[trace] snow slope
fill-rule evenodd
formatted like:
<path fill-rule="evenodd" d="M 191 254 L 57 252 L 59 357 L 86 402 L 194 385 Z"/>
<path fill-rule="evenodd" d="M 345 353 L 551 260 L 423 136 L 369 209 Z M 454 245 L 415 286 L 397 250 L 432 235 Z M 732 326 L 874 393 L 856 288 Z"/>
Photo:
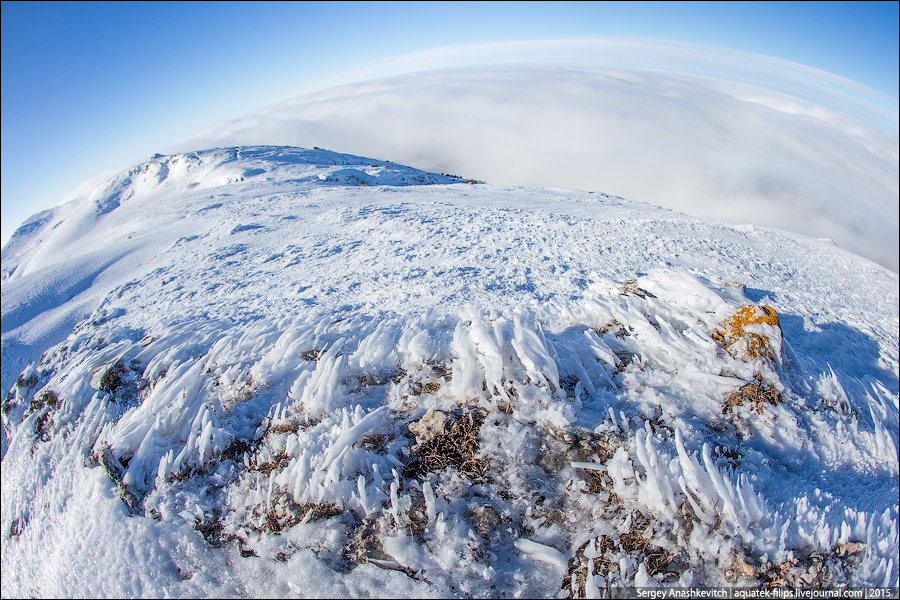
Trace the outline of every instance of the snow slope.
<path fill-rule="evenodd" d="M 690 585 L 793 586 L 898 585 L 898 275 L 827 242 L 769 229 L 699 219 L 597 193 L 468 183 L 373 159 L 286 147 L 243 147 L 155 157 L 68 204 L 35 216 L 14 235 L 2 254 L 2 357 L 4 452 L 2 463 L 2 590 L 4 596 L 435 596 L 592 597 L 618 586 Z"/>

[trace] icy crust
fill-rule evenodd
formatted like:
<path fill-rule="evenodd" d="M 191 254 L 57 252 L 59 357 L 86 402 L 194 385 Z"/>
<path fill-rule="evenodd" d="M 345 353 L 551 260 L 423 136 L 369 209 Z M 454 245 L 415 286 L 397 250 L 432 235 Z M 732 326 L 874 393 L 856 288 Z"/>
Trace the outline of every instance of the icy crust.
<path fill-rule="evenodd" d="M 2 466 L 3 595 L 50 595 L 75 589 L 100 595 L 306 595 L 596 597 L 610 587 L 638 585 L 897 586 L 898 395 L 877 379 L 862 375 L 849 390 L 832 371 L 811 382 L 772 310 L 750 301 L 742 288 L 663 268 L 627 283 L 599 278 L 560 314 L 540 309 L 401 312 L 314 311 L 273 320 L 192 320 L 135 327 L 124 312 L 104 307 L 22 374 L 2 406 L 10 444 Z M 735 352 L 720 332 L 747 329 L 772 352 Z M 772 388 L 771 400 L 754 403 L 729 396 L 748 385 Z M 77 568 L 105 574 L 65 578 Z"/>

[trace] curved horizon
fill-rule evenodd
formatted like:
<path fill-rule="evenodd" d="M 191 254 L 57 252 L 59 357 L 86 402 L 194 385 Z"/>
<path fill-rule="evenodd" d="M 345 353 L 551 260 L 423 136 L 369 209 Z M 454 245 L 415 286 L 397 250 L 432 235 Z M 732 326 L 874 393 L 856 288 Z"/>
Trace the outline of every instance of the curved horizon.
<path fill-rule="evenodd" d="M 743 52 L 714 52 L 694 44 L 641 42 L 633 46 L 654 51 L 632 58 L 637 67 L 611 66 L 564 64 L 484 64 L 498 55 L 479 52 L 480 45 L 460 45 L 377 62 L 310 87 L 320 89 L 220 123 L 168 147 L 172 152 L 222 146 L 264 144 L 326 147 L 332 150 L 387 159 L 436 172 L 451 172 L 495 183 L 594 190 L 695 215 L 778 228 L 813 237 L 830 238 L 843 247 L 898 271 L 898 135 L 847 113 L 847 105 L 875 120 L 891 113 L 844 91 L 833 91 L 826 83 L 850 90 L 849 83 L 811 68 L 802 78 L 792 78 L 800 66 Z M 662 70 L 650 60 L 661 47 L 679 49 L 694 60 L 669 55 L 666 60 L 694 68 L 696 75 Z M 584 56 L 596 56 L 596 47 L 614 48 L 606 42 L 585 45 L 553 42 L 560 54 L 587 47 Z M 325 87 L 341 80 L 386 73 L 393 75 Z M 734 62 L 729 78 L 715 77 L 714 71 Z M 454 65 L 430 70 L 415 70 L 436 56 L 431 64 Z M 489 45 L 508 55 L 514 43 Z M 827 105 L 807 98 L 827 99 Z M 766 80 L 767 88 L 752 82 Z"/>
<path fill-rule="evenodd" d="M 454 44 L 394 56 L 354 66 L 297 88 L 298 94 L 226 120 L 159 149 L 166 151 L 204 149 L 213 145 L 270 144 L 314 146 L 296 139 L 247 137 L 247 121 L 284 111 L 316 98 L 353 96 L 350 88 L 360 89 L 393 79 L 427 77 L 442 73 L 503 68 L 560 69 L 578 72 L 602 71 L 607 75 L 614 71 L 652 77 L 681 79 L 713 91 L 774 110 L 783 115 L 792 113 L 826 122 L 841 121 L 844 130 L 860 130 L 849 122 L 857 120 L 888 134 L 887 144 L 880 142 L 878 147 L 895 147 L 898 125 L 897 100 L 848 78 L 780 58 L 738 50 L 686 42 L 640 38 L 609 37 L 603 38 L 570 38 Z M 617 194 L 632 200 L 657 204 L 696 215 L 750 222 L 746 218 L 715 211 L 708 215 L 643 193 L 636 193 L 618 184 L 607 186 L 601 182 L 583 183 L 584 177 L 535 182 L 533 177 L 517 179 L 486 172 L 471 175 L 506 183 L 587 189 Z M 461 165 L 428 151 L 429 159 L 421 163 L 422 149 L 397 154 L 396 145 L 381 150 L 364 142 L 351 147 L 342 142 L 329 149 L 361 155 L 390 154 L 409 165 L 432 170 L 443 164 L 448 171 L 471 170 L 468 163 Z M 234 123 L 241 123 L 245 138 L 235 144 L 220 135 Z M 803 227 L 780 226 L 794 232 L 846 241 L 828 231 L 813 232 L 805 223 Z M 861 253 L 896 271 L 898 258 Z M 83 186 L 72 186 L 56 205 L 72 197 Z M 895 224 L 896 218 L 877 216 L 880 226 Z M 106 175 L 136 163 L 140 159 L 103 171 Z M 5 244 L 15 227 L 3 232 Z M 847 244 L 847 248 L 860 253 L 859 245 Z M 780 227 L 770 219 L 762 225 Z M 820 221 L 822 217 L 817 213 L 811 221 Z M 796 215 L 794 221 L 810 221 Z M 753 206 L 742 211 L 753 212 Z"/>

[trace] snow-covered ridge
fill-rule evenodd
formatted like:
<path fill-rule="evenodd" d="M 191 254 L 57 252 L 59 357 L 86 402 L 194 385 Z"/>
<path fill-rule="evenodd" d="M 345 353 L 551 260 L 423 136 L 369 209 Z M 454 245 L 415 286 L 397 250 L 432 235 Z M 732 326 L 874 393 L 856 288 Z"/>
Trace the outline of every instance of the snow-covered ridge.
<path fill-rule="evenodd" d="M 244 187 L 276 189 L 284 185 L 293 189 L 323 185 L 354 186 L 384 185 L 401 186 L 459 182 L 462 178 L 435 174 L 381 160 L 366 158 L 317 149 L 312 150 L 288 147 L 253 146 L 249 147 L 215 149 L 164 156 L 158 154 L 149 160 L 113 177 L 66 205 L 37 214 L 16 231 L 4 249 L 3 280 L 23 275 L 62 258 L 57 254 L 60 246 L 70 246 L 86 236 L 87 230 L 96 227 L 108 213 L 124 205 L 133 211 L 145 209 L 156 200 L 190 190 L 196 191 L 191 196 L 205 196 L 207 191 L 244 182 Z M 112 240 L 95 240 L 85 251 Z M 34 248 L 39 242 L 41 246 L 40 253 Z M 113 235 L 112 241 L 121 242 Z M 36 253 L 38 257 L 25 257 Z"/>
<path fill-rule="evenodd" d="M 3 595 L 97 594 L 101 596 L 302 595 L 597 597 L 610 587 L 638 585 L 897 586 L 898 280 L 894 273 L 820 241 L 758 228 L 700 220 L 602 195 L 568 190 L 466 185 L 349 156 L 341 166 L 303 163 L 332 153 L 281 149 L 221 149 L 208 154 L 208 178 L 173 174 L 190 156 L 163 158 L 128 173 L 68 214 L 94 220 L 54 258 L 41 258 L 44 241 L 23 252 L 3 287 L 4 431 L 9 435 L 2 476 Z M 327 179 L 352 163 L 397 184 L 361 186 Z M 52 238 L 69 223 L 44 221 L 21 239 Z M 127 189 L 114 208 L 104 213 L 97 201 Z"/>

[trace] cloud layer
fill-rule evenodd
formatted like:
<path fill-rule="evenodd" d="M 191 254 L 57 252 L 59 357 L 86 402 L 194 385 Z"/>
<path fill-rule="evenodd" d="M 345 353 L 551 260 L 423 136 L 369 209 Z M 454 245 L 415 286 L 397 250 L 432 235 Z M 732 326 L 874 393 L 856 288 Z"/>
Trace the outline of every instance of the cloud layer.
<path fill-rule="evenodd" d="M 220 124 L 176 145 L 179 150 L 250 144 L 318 146 L 498 183 L 596 190 L 697 215 L 774 227 L 816 237 L 830 237 L 839 245 L 898 271 L 898 136 L 814 103 L 755 86 L 711 77 L 638 69 L 614 69 L 498 66 L 467 69 L 442 69 L 341 86 L 296 98 L 251 115 Z"/>
<path fill-rule="evenodd" d="M 312 83 L 296 91 L 298 96 L 342 85 L 405 74 L 448 68 L 476 68 L 501 65 L 530 65 L 598 68 L 647 69 L 700 76 L 753 85 L 784 93 L 837 110 L 891 132 L 898 133 L 898 103 L 896 99 L 839 75 L 783 59 L 732 49 L 668 40 L 629 38 L 578 38 L 457 44 L 392 57 L 357 66 Z"/>

